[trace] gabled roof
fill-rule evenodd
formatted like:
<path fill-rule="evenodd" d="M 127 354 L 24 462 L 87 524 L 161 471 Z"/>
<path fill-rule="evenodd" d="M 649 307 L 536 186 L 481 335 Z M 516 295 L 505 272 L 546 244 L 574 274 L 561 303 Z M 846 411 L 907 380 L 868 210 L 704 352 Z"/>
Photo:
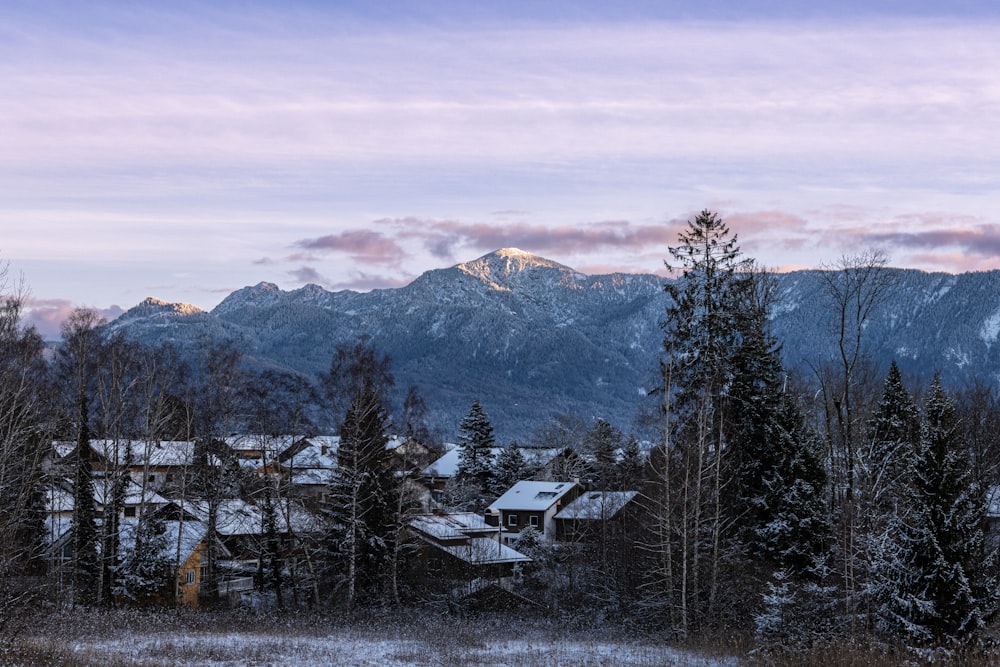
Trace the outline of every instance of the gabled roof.
<path fill-rule="evenodd" d="M 69 512 L 73 511 L 75 504 L 71 482 L 66 481 L 64 486 L 60 483 L 51 485 L 45 492 L 46 511 L 50 513 Z M 148 487 L 144 492 L 140 485 L 130 478 L 126 482 L 124 506 L 137 506 L 144 504 L 152 508 L 160 507 L 165 505 L 170 501 Z M 95 479 L 94 496 L 95 504 L 99 507 L 104 507 L 107 501 L 104 494 L 112 492 L 110 488 L 106 488 Z"/>
<path fill-rule="evenodd" d="M 219 534 L 225 536 L 250 535 L 261 535 L 264 530 L 263 510 L 258 506 L 241 499 L 225 499 L 219 502 L 216 512 L 216 529 Z M 302 532 L 314 529 L 312 515 L 296 504 L 292 504 L 286 521 L 285 507 L 275 507 L 276 530 L 283 533 L 289 531 L 289 520 L 294 531 Z M 177 504 L 203 522 L 208 521 L 209 507 L 207 501 L 181 501 Z"/>
<path fill-rule="evenodd" d="M 182 564 L 186 562 L 202 542 L 207 534 L 207 526 L 199 521 L 176 521 L 170 520 L 161 522 L 164 530 L 161 542 L 161 549 L 158 556 L 172 562 Z M 126 519 L 121 525 L 121 534 L 119 548 L 122 554 L 128 553 L 134 549 L 136 532 L 138 525 L 138 520 Z M 224 544 L 218 543 L 215 547 L 220 550 L 219 555 L 224 557 L 230 555 Z"/>
<path fill-rule="evenodd" d="M 515 510 L 532 511 L 545 511 L 561 500 L 565 495 L 578 486 L 576 482 L 519 481 L 489 506 L 488 511 L 511 511 Z"/>
<path fill-rule="evenodd" d="M 598 520 L 611 518 L 619 512 L 638 495 L 638 491 L 624 491 L 602 492 L 585 492 L 556 514 L 555 519 L 582 520 Z"/>
<path fill-rule="evenodd" d="M 469 538 L 465 543 L 450 545 L 441 543 L 425 538 L 424 540 L 445 552 L 467 563 L 477 565 L 484 565 L 508 563 L 524 563 L 531 562 L 531 558 L 491 538 L 481 537 Z"/>
<path fill-rule="evenodd" d="M 124 465 L 128 452 L 131 448 L 131 465 L 137 467 L 147 465 L 155 467 L 185 467 L 194 465 L 195 443 L 190 441 L 108 440 L 91 440 L 90 445 L 92 450 L 98 454 L 112 465 Z"/>
<path fill-rule="evenodd" d="M 448 451 L 421 471 L 423 477 L 451 478 L 457 474 L 463 446 L 455 446 Z M 541 468 L 548 464 L 559 455 L 565 452 L 566 448 L 554 447 L 518 447 L 528 466 L 535 468 Z M 489 455 L 495 459 L 505 448 L 501 447 L 492 447 Z"/>

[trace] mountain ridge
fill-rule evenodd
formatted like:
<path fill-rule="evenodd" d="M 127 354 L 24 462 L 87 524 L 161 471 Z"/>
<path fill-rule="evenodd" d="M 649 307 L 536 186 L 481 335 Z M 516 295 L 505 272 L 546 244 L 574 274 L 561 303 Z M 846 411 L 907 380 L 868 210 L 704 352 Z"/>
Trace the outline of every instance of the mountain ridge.
<path fill-rule="evenodd" d="M 332 292 L 311 284 L 287 292 L 266 281 L 233 292 L 207 314 L 150 302 L 148 316 L 137 317 L 131 309 L 108 326 L 148 343 L 166 340 L 191 347 L 199 335 L 241 346 L 250 362 L 312 375 L 326 371 L 335 348 L 365 335 L 393 359 L 398 395 L 417 384 L 431 409 L 432 423 L 451 434 L 475 397 L 491 415 L 501 437 L 522 437 L 550 418 L 567 414 L 586 421 L 603 416 L 627 430 L 649 406 L 645 394 L 656 382 L 667 298 L 663 278 L 648 273 L 587 275 L 559 263 L 516 249 L 501 249 L 472 261 L 426 272 L 404 287 L 360 293 L 348 290 Z M 889 268 L 897 284 L 896 291 L 872 319 L 865 337 L 872 356 L 881 367 L 894 358 L 912 377 L 927 378 L 937 369 L 953 385 L 981 377 L 996 385 L 1000 372 L 1000 271 L 951 275 Z M 833 322 L 821 269 L 776 274 L 780 297 L 771 317 L 773 332 L 781 339 L 786 367 L 802 375 L 834 356 Z"/>

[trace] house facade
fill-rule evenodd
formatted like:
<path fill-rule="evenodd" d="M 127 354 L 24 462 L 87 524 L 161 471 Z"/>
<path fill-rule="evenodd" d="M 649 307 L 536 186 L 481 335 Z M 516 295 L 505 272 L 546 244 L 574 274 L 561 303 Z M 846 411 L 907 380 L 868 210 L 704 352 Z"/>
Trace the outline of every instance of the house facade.
<path fill-rule="evenodd" d="M 515 541 L 521 531 L 529 527 L 536 529 L 543 538 L 553 542 L 556 538 L 555 517 L 562 508 L 577 498 L 582 491 L 582 487 L 575 481 L 556 481 L 550 482 L 526 480 L 519 481 L 487 508 L 485 519 L 488 524 L 499 528 L 501 542 L 509 544 Z"/>

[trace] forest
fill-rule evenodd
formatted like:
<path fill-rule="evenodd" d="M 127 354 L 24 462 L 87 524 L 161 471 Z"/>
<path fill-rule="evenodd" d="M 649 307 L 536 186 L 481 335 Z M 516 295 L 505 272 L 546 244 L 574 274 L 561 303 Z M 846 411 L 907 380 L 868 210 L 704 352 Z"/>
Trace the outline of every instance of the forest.
<path fill-rule="evenodd" d="M 5 271 L 0 277 L 0 638 L 33 619 L 80 610 L 192 608 L 201 615 L 240 605 L 271 616 L 365 618 L 414 608 L 462 619 L 477 613 L 564 622 L 581 618 L 669 641 L 710 643 L 720 636 L 761 662 L 839 647 L 903 656 L 991 656 L 1000 592 L 996 490 L 1000 484 L 1000 401 L 992 378 L 964 386 L 913 386 L 894 363 L 882 369 L 866 353 L 866 324 L 893 291 L 892 275 L 878 251 L 842 259 L 824 273 L 827 303 L 837 327 L 815 335 L 833 338 L 838 354 L 793 375 L 781 363 L 781 342 L 769 330 L 769 314 L 777 305 L 773 277 L 741 252 L 737 238 L 717 214 L 703 210 L 667 251 L 670 271 L 657 386 L 649 388 L 657 407 L 640 433 L 602 419 L 571 417 L 539 425 L 530 443 L 499 443 L 485 406 L 470 395 L 468 414 L 457 424 L 459 456 L 456 473 L 433 487 L 424 471 L 449 449 L 428 430 L 419 386 L 409 387 L 401 406 L 389 405 L 393 363 L 370 337 L 338 348 L 326 373 L 313 377 L 243 365 L 239 349 L 205 343 L 194 356 L 182 356 L 167 343 L 152 350 L 118 335 L 106 335 L 95 312 L 80 308 L 64 323 L 61 342 L 53 348 L 23 322 L 26 288 Z M 552 535 L 530 526 L 489 523 L 491 506 L 524 480 L 572 483 L 577 494 L 628 494 L 628 511 L 603 513 Z M 449 558 L 414 526 L 446 515 L 513 550 L 511 560 Z M 307 456 L 304 443 L 328 463 L 306 493 L 294 459 Z M 256 527 L 240 540 L 227 525 L 237 506 Z M 561 451 L 559 466 L 543 466 L 535 455 L 543 448 Z M 176 468 L 159 467 L 167 449 L 180 458 Z"/>

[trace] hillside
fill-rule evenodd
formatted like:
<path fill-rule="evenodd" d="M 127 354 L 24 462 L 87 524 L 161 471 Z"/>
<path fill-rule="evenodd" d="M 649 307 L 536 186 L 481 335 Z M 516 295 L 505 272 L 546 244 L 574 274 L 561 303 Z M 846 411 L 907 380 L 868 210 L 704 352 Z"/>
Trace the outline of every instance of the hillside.
<path fill-rule="evenodd" d="M 586 275 L 552 261 L 515 249 L 503 249 L 466 263 L 427 272 L 405 287 L 360 293 L 351 291 L 330 292 L 314 284 L 286 292 L 267 282 L 233 292 L 209 313 L 149 299 L 108 325 L 144 342 L 173 341 L 181 350 L 206 337 L 235 342 L 257 364 L 283 367 L 311 375 L 327 370 L 334 348 L 365 334 L 393 358 L 398 394 L 417 384 L 431 409 L 432 422 L 450 435 L 475 397 L 488 410 L 501 439 L 521 437 L 554 415 L 569 414 L 589 420 L 600 415 L 627 429 L 644 403 L 646 390 L 654 385 L 662 335 L 659 326 L 666 304 L 661 277 L 641 274 Z M 884 366 L 895 357 L 905 374 L 927 376 L 939 369 L 947 383 L 964 383 L 978 376 L 994 383 L 1000 375 L 1000 271 L 955 275 L 892 269 L 897 285 L 887 303 L 875 314 L 865 334 L 873 357 Z M 834 355 L 835 323 L 819 271 L 802 271 L 778 275 L 780 299 L 772 315 L 773 330 L 782 341 L 787 366 L 803 373 Z"/>

